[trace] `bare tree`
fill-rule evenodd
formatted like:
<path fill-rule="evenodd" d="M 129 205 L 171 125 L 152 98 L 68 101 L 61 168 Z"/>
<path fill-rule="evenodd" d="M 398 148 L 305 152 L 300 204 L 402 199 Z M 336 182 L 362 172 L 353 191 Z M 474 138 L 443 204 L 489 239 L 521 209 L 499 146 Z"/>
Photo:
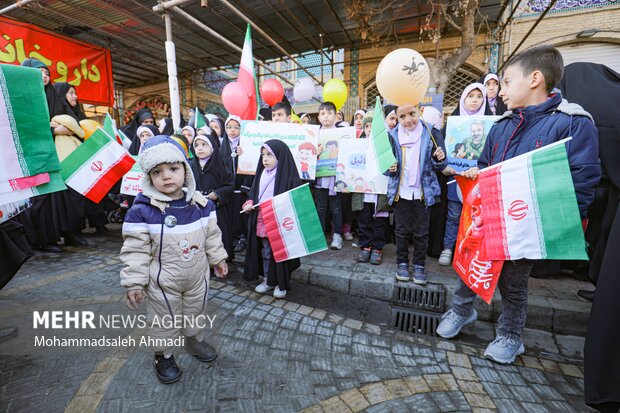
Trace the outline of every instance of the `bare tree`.
<path fill-rule="evenodd" d="M 475 20 L 479 12 L 480 0 L 463 0 L 446 3 L 438 3 L 430 2 L 434 8 L 426 18 L 426 27 L 429 27 L 435 16 L 443 17 L 449 26 L 457 30 L 461 36 L 461 45 L 451 51 L 440 53 L 438 57 L 427 57 L 431 78 L 431 86 L 435 87 L 437 93 L 444 93 L 459 68 L 464 64 L 474 51 L 476 47 L 477 36 L 483 24 L 487 23 L 483 15 L 483 20 L 477 30 Z M 422 29 L 420 33 L 421 38 L 427 37 L 437 44 L 441 39 L 441 28 L 437 26 L 434 30 Z"/>

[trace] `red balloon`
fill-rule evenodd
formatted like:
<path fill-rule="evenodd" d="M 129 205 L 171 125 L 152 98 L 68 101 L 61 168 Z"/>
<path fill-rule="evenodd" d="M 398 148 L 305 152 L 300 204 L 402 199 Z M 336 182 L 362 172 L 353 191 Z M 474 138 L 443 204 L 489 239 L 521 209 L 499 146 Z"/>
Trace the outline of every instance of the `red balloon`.
<path fill-rule="evenodd" d="M 235 81 L 227 84 L 222 91 L 222 102 L 229 113 L 233 115 L 240 116 L 247 110 L 250 104 L 250 95 L 240 83 Z"/>
<path fill-rule="evenodd" d="M 270 106 L 272 106 L 282 101 L 284 94 L 284 89 L 282 85 L 278 80 L 274 78 L 270 78 L 265 81 L 260 88 L 260 94 L 263 100 Z"/>

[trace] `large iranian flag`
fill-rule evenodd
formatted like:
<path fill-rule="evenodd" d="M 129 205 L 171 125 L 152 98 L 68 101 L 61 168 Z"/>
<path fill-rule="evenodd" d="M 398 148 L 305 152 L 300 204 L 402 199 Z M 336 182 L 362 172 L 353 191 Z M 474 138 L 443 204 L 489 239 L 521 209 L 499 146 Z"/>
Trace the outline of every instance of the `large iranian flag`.
<path fill-rule="evenodd" d="M 98 129 L 95 133 L 68 156 L 61 164 L 62 169 L 61 174 L 66 184 L 95 203 L 99 203 L 115 183 L 119 181 L 131 168 L 135 162 L 131 155 L 114 139 L 106 134 L 102 129 Z"/>
<path fill-rule="evenodd" d="M 59 173 L 60 166 L 50 130 L 48 110 L 39 69 L 10 65 L 0 65 L 0 204 L 17 201 L 31 197 L 65 189 Z"/>
<path fill-rule="evenodd" d="M 259 98 L 258 87 L 258 82 L 255 73 L 252 48 L 251 29 L 250 25 L 248 23 L 242 53 L 237 82 L 239 82 L 245 89 L 250 96 L 250 103 L 247 110 L 239 117 L 243 120 L 258 120 L 259 105 L 258 96 Z"/>
<path fill-rule="evenodd" d="M 481 171 L 479 175 L 480 192 L 482 199 L 486 249 L 486 258 L 490 260 L 551 259 L 587 260 L 585 241 L 579 212 L 565 147 L 565 141 L 560 141 L 555 143 L 519 156 Z"/>
<path fill-rule="evenodd" d="M 327 249 L 326 243 L 315 206 L 310 192 L 309 185 L 306 184 L 276 196 L 269 200 L 260 204 L 260 210 L 268 236 L 275 261 L 279 262 L 312 254 Z"/>

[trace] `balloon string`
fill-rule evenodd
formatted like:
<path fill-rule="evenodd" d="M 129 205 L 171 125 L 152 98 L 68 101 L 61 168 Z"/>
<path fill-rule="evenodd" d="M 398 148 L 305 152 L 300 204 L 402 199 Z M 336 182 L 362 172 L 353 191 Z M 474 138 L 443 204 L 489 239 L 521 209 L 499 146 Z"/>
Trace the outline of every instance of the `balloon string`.
<path fill-rule="evenodd" d="M 431 131 L 423 120 L 422 119 L 423 124 L 427 130 L 433 143 L 435 148 L 439 148 L 439 147 L 436 142 L 433 136 Z"/>

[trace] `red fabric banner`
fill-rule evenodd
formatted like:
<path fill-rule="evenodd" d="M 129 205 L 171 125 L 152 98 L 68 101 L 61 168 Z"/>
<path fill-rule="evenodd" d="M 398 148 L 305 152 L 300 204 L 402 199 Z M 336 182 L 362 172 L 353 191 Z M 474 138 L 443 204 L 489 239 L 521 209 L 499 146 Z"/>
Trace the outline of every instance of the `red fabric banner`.
<path fill-rule="evenodd" d="M 463 206 L 454 255 L 453 267 L 464 283 L 490 305 L 503 265 L 503 261 L 492 261 L 486 260 L 486 251 L 484 239 L 485 233 L 485 226 L 483 220 L 482 209 L 485 205 L 481 197 L 477 179 L 473 180 L 456 175 L 456 180 L 462 192 Z"/>
<path fill-rule="evenodd" d="M 112 106 L 114 101 L 111 56 L 110 51 L 104 48 L 87 44 L 43 29 L 39 27 L 0 16 L 0 63 L 17 65 L 29 58 L 34 58 L 41 61 L 49 67 L 52 83 L 67 82 L 76 87 L 79 101 L 85 103 Z"/>

